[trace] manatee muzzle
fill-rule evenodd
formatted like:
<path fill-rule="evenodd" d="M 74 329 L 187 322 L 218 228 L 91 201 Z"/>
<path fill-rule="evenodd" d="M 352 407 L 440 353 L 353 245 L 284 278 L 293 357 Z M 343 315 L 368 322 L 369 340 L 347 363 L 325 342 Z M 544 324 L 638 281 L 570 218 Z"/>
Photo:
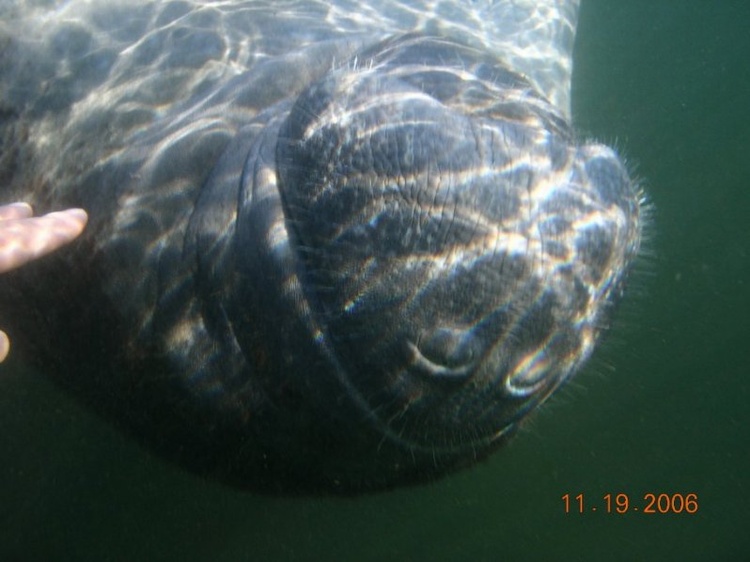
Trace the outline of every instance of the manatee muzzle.
<path fill-rule="evenodd" d="M 406 38 L 373 58 L 361 57 L 331 72 L 300 95 L 280 131 L 276 154 L 281 194 L 302 276 L 305 295 L 359 398 L 386 435 L 413 448 L 470 447 L 495 440 L 544 399 L 591 353 L 601 316 L 633 250 L 638 210 L 637 196 L 616 156 L 591 148 L 577 149 L 563 120 L 552 106 L 533 92 L 523 78 L 505 70 L 497 61 L 473 57 L 467 48 L 428 38 Z"/>

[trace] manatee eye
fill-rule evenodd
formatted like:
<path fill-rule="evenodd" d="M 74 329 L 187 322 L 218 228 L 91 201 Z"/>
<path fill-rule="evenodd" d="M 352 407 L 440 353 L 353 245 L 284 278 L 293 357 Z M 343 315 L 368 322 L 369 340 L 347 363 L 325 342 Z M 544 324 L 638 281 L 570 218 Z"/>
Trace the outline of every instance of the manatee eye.
<path fill-rule="evenodd" d="M 447 327 L 439 327 L 430 332 L 424 334 L 417 340 L 416 345 L 410 342 L 408 344 L 414 355 L 412 364 L 416 367 L 418 372 L 427 375 L 434 380 L 445 380 L 462 381 L 469 377 L 481 354 L 480 343 L 471 329 L 464 330 Z"/>

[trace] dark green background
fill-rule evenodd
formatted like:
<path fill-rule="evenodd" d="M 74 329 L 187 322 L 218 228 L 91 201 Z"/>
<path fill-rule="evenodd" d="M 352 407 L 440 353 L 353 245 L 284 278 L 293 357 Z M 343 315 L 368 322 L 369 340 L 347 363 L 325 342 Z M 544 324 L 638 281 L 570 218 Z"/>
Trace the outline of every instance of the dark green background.
<path fill-rule="evenodd" d="M 483 465 L 433 485 L 351 500 L 282 500 L 257 497 L 197 479 L 151 457 L 125 437 L 80 408 L 39 376 L 11 363 L 0 377 L 0 560 L 423 560 L 749 560 L 748 507 L 750 503 L 750 367 L 746 343 L 750 330 L 749 202 L 750 156 L 750 4 L 744 2 L 583 0 L 575 63 L 573 102 L 575 122 L 582 135 L 613 143 L 625 154 L 648 194 L 653 211 L 644 256 L 613 330 L 589 367 L 537 414 L 511 445 Z M 700 511 L 694 515 L 603 514 L 602 494 L 626 492 L 638 506 L 644 493 L 697 493 Z M 599 511 L 565 515 L 561 494 L 585 492 L 588 506 L 599 505 Z"/>

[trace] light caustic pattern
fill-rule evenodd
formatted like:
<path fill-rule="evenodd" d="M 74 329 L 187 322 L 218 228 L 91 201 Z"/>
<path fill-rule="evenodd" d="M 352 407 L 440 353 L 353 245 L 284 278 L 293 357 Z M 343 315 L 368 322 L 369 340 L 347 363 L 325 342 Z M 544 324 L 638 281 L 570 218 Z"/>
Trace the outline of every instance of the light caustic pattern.
<path fill-rule="evenodd" d="M 26 160 L 15 168 L 7 200 L 25 199 L 47 210 L 83 205 L 90 213 L 85 246 L 97 259 L 71 255 L 69 263 L 94 268 L 95 289 L 108 308 L 89 312 L 95 331 L 121 326 L 105 355 L 123 360 L 122 416 L 143 419 L 137 408 L 153 407 L 183 433 L 166 440 L 190 460 L 223 458 L 199 447 L 216 442 L 208 427 L 227 427 L 227 466 L 249 482 L 277 479 L 273 467 L 312 488 L 355 487 L 372 477 L 372 488 L 416 479 L 485 455 L 589 358 L 640 245 L 642 195 L 613 150 L 595 143 L 581 143 L 570 125 L 570 80 L 578 1 L 312 0 L 174 2 L 101 0 L 46 3 L 18 0 L 0 8 L 0 39 L 13 47 L 0 53 L 0 94 L 20 124 L 0 119 L 0 138 L 16 139 Z M 131 380 L 152 375 L 136 367 L 150 349 L 168 376 L 134 386 Z M 212 421 L 155 405 L 177 396 Z M 127 401 L 129 391 L 163 382 L 162 395 Z M 330 472 L 315 446 L 340 444 Z M 157 437 L 163 428 L 154 423 L 142 432 Z M 372 463 L 362 462 L 361 451 L 373 451 Z"/>

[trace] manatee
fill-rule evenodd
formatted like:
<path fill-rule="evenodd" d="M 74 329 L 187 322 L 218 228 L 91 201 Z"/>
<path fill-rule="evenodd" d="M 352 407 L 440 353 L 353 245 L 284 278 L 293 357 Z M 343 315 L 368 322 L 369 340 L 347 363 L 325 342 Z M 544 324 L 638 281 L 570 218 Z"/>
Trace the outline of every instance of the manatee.
<path fill-rule="evenodd" d="M 24 199 L 40 212 L 79 206 L 90 215 L 85 233 L 65 249 L 0 277 L 0 323 L 14 342 L 15 353 L 159 455 L 204 476 L 253 491 L 274 494 L 358 494 L 432 480 L 485 458 L 508 440 L 523 420 L 586 362 L 609 323 L 640 247 L 643 193 L 612 148 L 579 139 L 571 127 L 569 94 L 578 1 L 259 1 L 189 2 L 77 0 L 55 3 L 21 0 L 7 4 L 0 12 L 0 203 Z"/>

